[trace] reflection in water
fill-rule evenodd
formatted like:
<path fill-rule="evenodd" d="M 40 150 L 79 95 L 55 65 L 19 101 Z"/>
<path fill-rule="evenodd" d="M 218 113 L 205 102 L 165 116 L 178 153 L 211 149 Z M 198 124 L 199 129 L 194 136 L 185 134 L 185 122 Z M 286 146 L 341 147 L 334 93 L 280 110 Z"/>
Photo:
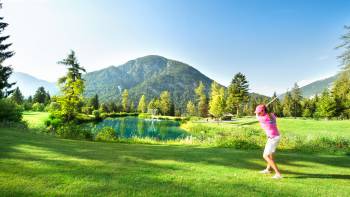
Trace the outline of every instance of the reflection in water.
<path fill-rule="evenodd" d="M 144 119 L 140 119 L 136 117 L 123 117 L 119 118 L 113 118 L 115 119 L 109 118 L 104 120 L 94 125 L 89 124 L 92 128 L 92 132 L 96 133 L 104 127 L 112 127 L 116 132 L 116 136 L 123 138 L 130 138 L 134 136 L 139 137 L 150 137 L 156 139 L 162 140 L 182 138 L 186 137 L 186 132 L 179 127 L 180 123 L 176 121 L 162 120 Z"/>

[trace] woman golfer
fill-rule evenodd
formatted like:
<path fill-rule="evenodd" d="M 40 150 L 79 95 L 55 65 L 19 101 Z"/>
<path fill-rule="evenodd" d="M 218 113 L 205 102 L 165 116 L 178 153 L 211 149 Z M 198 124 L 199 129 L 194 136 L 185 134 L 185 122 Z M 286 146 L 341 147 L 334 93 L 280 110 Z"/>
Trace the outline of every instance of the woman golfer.
<path fill-rule="evenodd" d="M 278 179 L 282 178 L 281 174 L 276 164 L 273 159 L 273 155 L 280 140 L 280 136 L 279 132 L 277 128 L 276 120 L 276 116 L 274 114 L 270 113 L 267 112 L 267 108 L 266 106 L 261 104 L 257 106 L 255 111 L 257 118 L 260 123 L 261 126 L 265 131 L 268 138 L 265 147 L 263 154 L 263 158 L 267 161 L 267 165 L 266 169 L 261 171 L 261 173 L 266 174 L 271 173 L 270 168 L 271 168 L 275 171 L 275 175 L 271 178 Z"/>

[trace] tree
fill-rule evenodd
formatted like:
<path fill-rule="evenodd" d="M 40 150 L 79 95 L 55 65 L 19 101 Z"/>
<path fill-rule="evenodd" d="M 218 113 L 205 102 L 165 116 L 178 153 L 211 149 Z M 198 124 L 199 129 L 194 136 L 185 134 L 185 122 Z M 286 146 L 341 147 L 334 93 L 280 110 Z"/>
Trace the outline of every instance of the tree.
<path fill-rule="evenodd" d="M 188 101 L 186 109 L 188 117 L 189 116 L 194 116 L 196 114 L 196 110 L 195 106 L 192 101 Z"/>
<path fill-rule="evenodd" d="M 345 26 L 347 33 L 342 36 L 341 38 L 343 42 L 342 44 L 337 47 L 337 49 L 345 49 L 343 53 L 338 57 L 341 61 L 342 67 L 342 69 L 337 79 L 334 83 L 332 90 L 332 96 L 334 97 L 336 104 L 336 115 L 338 115 L 344 118 L 350 118 L 350 26 Z"/>
<path fill-rule="evenodd" d="M 12 67 L 10 66 L 4 66 L 4 61 L 9 58 L 10 58 L 14 55 L 14 51 L 9 51 L 9 47 L 13 44 L 11 43 L 3 43 L 11 36 L 7 35 L 7 36 L 0 36 L 0 95 L 0 99 L 8 97 L 14 90 L 11 90 L 11 87 L 16 84 L 14 83 L 9 83 L 8 80 L 13 71 Z M 0 35 L 2 35 L 3 32 L 8 25 L 7 23 L 3 22 L 2 23 L 3 17 L 0 17 Z"/>
<path fill-rule="evenodd" d="M 138 112 L 143 113 L 145 113 L 147 109 L 146 99 L 145 95 L 142 95 L 139 102 L 138 107 Z"/>
<path fill-rule="evenodd" d="M 322 94 L 321 98 L 319 100 L 316 104 L 316 115 L 317 117 L 330 118 L 334 116 L 336 111 L 336 104 L 334 98 L 331 97 L 328 90 L 325 90 Z"/>
<path fill-rule="evenodd" d="M 50 104 L 51 100 L 51 97 L 49 91 L 47 91 L 46 94 L 44 104 L 46 105 Z"/>
<path fill-rule="evenodd" d="M 24 105 L 24 110 L 31 110 L 32 109 L 33 101 L 32 96 L 29 96 L 28 98 L 24 100 L 23 107 Z"/>
<path fill-rule="evenodd" d="M 21 105 L 22 105 L 24 101 L 24 97 L 21 92 L 19 88 L 20 87 L 17 87 L 12 94 L 11 98 L 16 104 Z"/>
<path fill-rule="evenodd" d="M 249 85 L 244 74 L 240 73 L 237 73 L 232 80 L 231 83 L 228 88 L 227 108 L 225 109 L 229 112 L 234 114 L 235 112 L 239 117 L 239 111 L 241 110 L 240 108 L 244 106 L 244 103 L 248 101 L 248 95 Z"/>
<path fill-rule="evenodd" d="M 283 115 L 287 117 L 293 116 L 291 115 L 292 107 L 292 100 L 291 93 L 287 91 L 285 96 L 283 100 Z"/>
<path fill-rule="evenodd" d="M 40 87 L 37 89 L 35 94 L 34 95 L 33 102 L 36 103 L 40 103 L 44 104 L 47 100 L 47 92 L 46 92 L 44 87 L 40 86 L 42 87 Z"/>
<path fill-rule="evenodd" d="M 291 115 L 294 117 L 300 117 L 302 113 L 301 103 L 302 97 L 301 91 L 297 83 L 295 83 L 293 88 L 291 92 Z"/>
<path fill-rule="evenodd" d="M 83 79 L 81 78 L 82 74 L 81 72 L 85 72 L 85 69 L 79 65 L 77 58 L 74 51 L 71 51 L 67 58 L 57 63 L 67 66 L 68 73 L 63 77 L 59 79 L 58 83 L 63 96 L 58 97 L 57 100 L 61 107 L 60 111 L 58 113 L 64 120 L 68 122 L 74 120 L 79 110 L 79 106 L 83 99 L 84 83 Z"/>
<path fill-rule="evenodd" d="M 168 91 L 164 91 L 162 92 L 161 93 L 159 103 L 160 110 L 162 114 L 163 115 L 167 115 L 169 114 L 171 101 L 169 92 Z"/>
<path fill-rule="evenodd" d="M 283 109 L 280 101 L 278 98 L 273 102 L 271 103 L 269 107 L 270 107 L 272 112 L 278 116 L 282 116 L 283 114 Z M 274 92 L 272 99 L 276 98 L 277 96 L 276 92 Z"/>
<path fill-rule="evenodd" d="M 96 95 L 89 100 L 89 106 L 91 106 L 93 110 L 98 110 L 99 108 L 99 98 L 97 94 L 94 94 Z"/>
<path fill-rule="evenodd" d="M 206 117 L 208 113 L 207 97 L 205 93 L 205 87 L 202 82 L 201 80 L 198 86 L 195 90 L 195 93 L 197 97 L 197 105 L 198 115 L 202 117 Z"/>
<path fill-rule="evenodd" d="M 135 112 L 135 106 L 134 102 L 132 102 L 130 103 L 130 107 L 129 111 L 131 112 Z"/>
<path fill-rule="evenodd" d="M 100 109 L 98 109 L 102 112 L 100 113 L 108 113 L 109 111 L 107 104 L 103 103 L 100 105 Z"/>
<path fill-rule="evenodd" d="M 209 113 L 215 117 L 216 118 L 218 118 L 222 116 L 224 112 L 225 106 L 225 100 L 224 95 L 225 97 L 224 87 L 220 88 L 218 84 L 214 81 L 211 86 L 211 98 L 209 104 Z"/>
<path fill-rule="evenodd" d="M 128 90 L 126 89 L 125 89 L 122 94 L 122 104 L 123 110 L 124 112 L 128 112 L 129 108 L 128 94 Z"/>
<path fill-rule="evenodd" d="M 108 110 L 107 111 L 111 113 L 116 112 L 117 112 L 118 108 L 117 110 L 117 106 L 115 102 L 111 101 L 106 104 Z"/>
<path fill-rule="evenodd" d="M 68 79 L 74 82 L 78 80 L 82 80 L 81 75 L 82 77 L 82 72 L 86 72 L 86 70 L 82 67 L 81 67 L 75 54 L 75 51 L 71 50 L 71 51 L 67 58 L 62 60 L 57 63 L 60 64 L 67 66 L 68 71 L 66 76 L 62 77 L 59 81 L 60 82 L 64 82 Z"/>
<path fill-rule="evenodd" d="M 159 100 L 155 98 L 151 100 L 148 105 L 148 113 L 153 113 L 154 111 L 155 109 L 157 113 L 159 110 Z"/>

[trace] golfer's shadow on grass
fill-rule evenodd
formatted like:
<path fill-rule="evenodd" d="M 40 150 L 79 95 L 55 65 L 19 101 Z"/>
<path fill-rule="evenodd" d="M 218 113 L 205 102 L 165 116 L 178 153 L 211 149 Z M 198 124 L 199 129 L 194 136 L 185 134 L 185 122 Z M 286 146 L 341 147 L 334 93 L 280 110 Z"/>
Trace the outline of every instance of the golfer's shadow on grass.
<path fill-rule="evenodd" d="M 341 179 L 348 180 L 350 179 L 350 175 L 332 174 L 313 174 L 301 173 L 297 173 L 286 171 L 284 171 L 284 173 L 292 175 L 296 175 L 297 176 L 289 177 L 287 178 L 294 179 L 307 179 L 311 178 L 324 179 Z"/>

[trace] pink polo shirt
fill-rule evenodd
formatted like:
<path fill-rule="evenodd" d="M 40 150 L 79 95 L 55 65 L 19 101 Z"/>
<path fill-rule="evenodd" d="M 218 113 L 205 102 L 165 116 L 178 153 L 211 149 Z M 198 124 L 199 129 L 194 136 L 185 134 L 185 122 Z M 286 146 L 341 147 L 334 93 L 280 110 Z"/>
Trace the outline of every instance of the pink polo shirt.
<path fill-rule="evenodd" d="M 276 120 L 276 116 L 273 114 L 271 114 L 271 120 L 268 114 L 265 114 L 265 115 L 257 117 L 259 122 L 260 122 L 261 127 L 265 130 L 267 136 L 271 138 L 275 137 L 280 135 L 277 127 Z"/>

